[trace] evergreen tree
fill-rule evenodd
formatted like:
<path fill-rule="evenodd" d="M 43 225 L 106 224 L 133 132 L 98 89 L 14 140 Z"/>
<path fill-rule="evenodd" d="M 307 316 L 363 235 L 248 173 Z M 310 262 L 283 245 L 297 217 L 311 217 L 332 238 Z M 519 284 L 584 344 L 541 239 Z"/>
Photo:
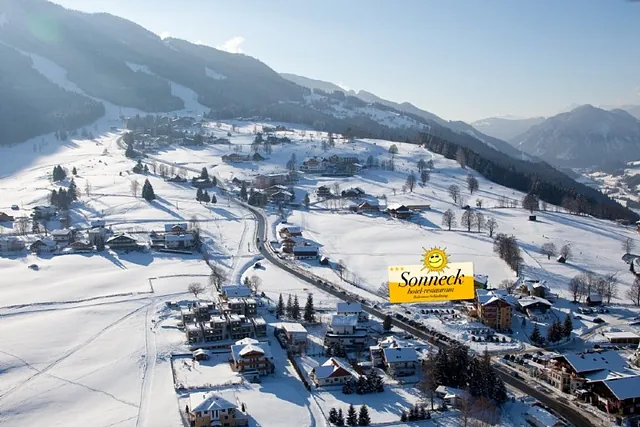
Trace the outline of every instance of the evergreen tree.
<path fill-rule="evenodd" d="M 423 404 L 420 408 L 419 419 L 420 419 L 422 420 L 427 419 L 427 412 L 424 405 Z"/>
<path fill-rule="evenodd" d="M 209 176 L 208 171 L 206 167 L 203 167 L 201 173 L 200 178 L 207 181 L 209 180 Z"/>
<path fill-rule="evenodd" d="M 340 426 L 341 427 L 345 425 L 345 421 L 343 412 L 341 408 L 338 411 L 336 426 Z"/>
<path fill-rule="evenodd" d="M 96 250 L 99 251 L 104 251 L 105 249 L 105 240 L 102 236 L 98 236 L 95 241 Z"/>
<path fill-rule="evenodd" d="M 243 201 L 246 201 L 247 199 L 247 190 L 245 182 L 243 180 L 240 192 L 240 196 Z"/>
<path fill-rule="evenodd" d="M 215 195 L 215 194 L 212 193 L 211 196 L 211 203 L 215 203 L 213 204 L 217 203 L 217 199 Z"/>
<path fill-rule="evenodd" d="M 388 331 L 392 329 L 392 318 L 390 315 L 386 315 L 383 322 L 383 329 L 386 331 Z"/>
<path fill-rule="evenodd" d="M 573 330 L 573 326 L 572 321 L 570 314 L 567 314 L 564 321 L 563 326 L 562 335 L 565 337 L 570 337 Z"/>
<path fill-rule="evenodd" d="M 276 316 L 277 318 L 281 318 L 285 313 L 285 307 L 283 297 L 280 293 L 278 302 L 276 306 Z"/>
<path fill-rule="evenodd" d="M 55 189 L 53 190 L 52 191 L 49 200 L 51 205 L 54 206 L 58 206 L 58 193 Z"/>
<path fill-rule="evenodd" d="M 364 376 L 360 376 L 357 381 L 356 386 L 356 393 L 359 394 L 367 394 L 368 392 L 368 384 L 366 379 Z"/>
<path fill-rule="evenodd" d="M 301 311 L 297 295 L 294 296 L 291 317 L 295 320 L 299 320 L 301 316 Z"/>
<path fill-rule="evenodd" d="M 350 379 L 343 384 L 342 392 L 348 395 L 353 393 L 353 387 L 354 389 L 353 381 Z"/>
<path fill-rule="evenodd" d="M 358 425 L 361 426 L 369 426 L 371 422 L 368 409 L 366 405 L 366 404 L 360 407 L 359 415 L 358 420 Z"/>
<path fill-rule="evenodd" d="M 305 207 L 308 207 L 310 203 L 309 193 L 305 193 L 304 199 L 304 203 Z"/>
<path fill-rule="evenodd" d="M 367 381 L 369 392 L 380 392 L 384 391 L 384 384 L 383 380 L 381 376 L 377 374 L 375 370 L 371 370 L 367 377 Z"/>
<path fill-rule="evenodd" d="M 535 344 L 540 344 L 542 339 L 542 337 L 539 329 L 537 325 L 538 324 L 534 324 L 534 328 L 529 338 L 530 338 L 531 342 Z"/>
<path fill-rule="evenodd" d="M 77 176 L 77 171 L 76 167 L 73 167 L 72 172 L 73 175 L 76 176 Z"/>
<path fill-rule="evenodd" d="M 213 177 L 212 175 L 211 180 L 213 186 L 217 186 L 217 179 L 214 175 Z"/>
<path fill-rule="evenodd" d="M 147 164 L 145 164 L 143 170 L 144 174 L 149 174 L 149 169 Z"/>
<path fill-rule="evenodd" d="M 293 308 L 293 298 L 291 294 L 289 294 L 286 306 L 286 315 L 288 318 L 292 318 Z"/>
<path fill-rule="evenodd" d="M 400 420 L 402 422 L 407 422 L 408 420 L 408 415 L 406 411 L 404 410 L 402 410 Z"/>
<path fill-rule="evenodd" d="M 347 414 L 346 420 L 346 424 L 349 426 L 357 426 L 358 424 L 358 420 L 357 413 L 352 403 L 349 407 Z"/>
<path fill-rule="evenodd" d="M 414 421 L 418 419 L 419 412 L 416 406 L 414 406 L 409 410 L 408 419 L 410 421 Z"/>
<path fill-rule="evenodd" d="M 329 423 L 334 424 L 334 425 L 337 424 L 338 414 L 336 409 L 332 407 L 329 412 L 329 417 L 328 419 Z"/>
<path fill-rule="evenodd" d="M 148 179 L 144 179 L 144 184 L 142 187 L 142 197 L 148 202 L 149 202 L 156 199 L 156 195 L 151 184 Z"/>
<path fill-rule="evenodd" d="M 206 203 L 209 203 L 211 200 L 211 198 L 209 194 L 205 189 L 202 196 L 202 201 Z"/>
<path fill-rule="evenodd" d="M 196 200 L 200 202 L 202 201 L 202 198 L 203 192 L 202 188 L 198 188 L 196 194 Z"/>
<path fill-rule="evenodd" d="M 70 201 L 74 201 L 78 200 L 78 192 L 77 187 L 73 178 L 72 177 L 68 190 L 68 196 L 70 200 Z"/>
<path fill-rule="evenodd" d="M 313 298 L 311 294 L 309 294 L 305 305 L 303 318 L 306 322 L 310 323 L 314 323 L 315 321 L 315 310 L 313 302 Z"/>

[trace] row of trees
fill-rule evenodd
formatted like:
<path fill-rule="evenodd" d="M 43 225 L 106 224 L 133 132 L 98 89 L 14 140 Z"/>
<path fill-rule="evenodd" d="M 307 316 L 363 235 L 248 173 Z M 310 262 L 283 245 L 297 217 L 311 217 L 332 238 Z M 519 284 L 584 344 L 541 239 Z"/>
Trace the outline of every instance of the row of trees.
<path fill-rule="evenodd" d="M 55 182 L 63 181 L 67 176 L 67 173 L 64 168 L 63 168 L 59 165 L 58 165 L 53 168 L 52 175 L 52 180 Z"/>
<path fill-rule="evenodd" d="M 469 209 L 464 211 L 461 217 L 461 225 L 466 228 L 469 233 L 472 228 L 476 228 L 479 233 L 485 228 L 489 233 L 490 237 L 493 237 L 493 234 L 498 227 L 497 221 L 492 217 L 485 219 L 484 215 L 480 212 L 476 212 Z M 449 209 L 443 213 L 442 220 L 442 224 L 450 230 L 458 225 L 455 214 L 451 209 Z"/>
<path fill-rule="evenodd" d="M 342 390 L 344 394 L 351 394 L 355 391 L 356 394 L 361 394 L 379 393 L 384 391 L 384 385 L 383 378 L 376 374 L 374 370 L 370 370 L 372 371 L 366 376 L 361 375 L 357 381 L 351 379 L 343 384 L 343 388 Z"/>
<path fill-rule="evenodd" d="M 362 405 L 358 413 L 352 403 L 348 409 L 346 419 L 341 408 L 337 410 L 332 407 L 329 411 L 329 415 L 328 420 L 330 424 L 337 426 L 370 426 L 371 421 L 367 405 Z"/>
<path fill-rule="evenodd" d="M 413 421 L 417 421 L 431 419 L 431 415 L 429 411 L 427 411 L 425 405 L 415 405 L 408 411 L 404 410 L 401 412 L 400 421 L 402 422 Z"/>
<path fill-rule="evenodd" d="M 521 254 L 521 252 L 516 240 L 515 236 L 508 236 L 504 233 L 500 233 L 495 236 L 493 250 L 514 272 L 518 273 L 521 264 L 523 260 Z"/>
<path fill-rule="evenodd" d="M 301 316 L 301 307 L 300 307 L 297 295 L 291 296 L 293 295 L 289 294 L 286 305 L 285 304 L 282 294 L 280 294 L 276 308 L 276 316 L 279 318 L 288 318 L 294 320 L 300 320 Z M 302 316 L 305 322 L 312 323 L 316 323 L 316 314 L 313 300 L 313 296 L 310 293 L 307 298 Z"/>
<path fill-rule="evenodd" d="M 556 318 L 547 330 L 547 334 L 546 341 L 550 343 L 555 343 L 560 341 L 564 338 L 570 337 L 573 330 L 573 325 L 572 320 L 569 314 L 567 314 L 563 323 L 562 323 Z M 534 327 L 530 336 L 529 337 L 532 343 L 539 345 L 544 344 L 545 340 L 543 337 L 537 324 L 534 324 Z"/>
<path fill-rule="evenodd" d="M 196 200 L 200 202 L 209 203 L 217 203 L 217 199 L 215 195 L 216 194 L 209 194 L 207 190 L 203 190 L 202 188 L 198 188 L 196 192 Z"/>
<path fill-rule="evenodd" d="M 618 281 L 616 273 L 605 275 L 597 275 L 591 272 L 587 272 L 576 275 L 569 281 L 568 286 L 569 290 L 573 297 L 573 301 L 580 301 L 593 293 L 599 294 L 602 298 L 606 300 L 607 304 L 610 303 L 611 299 L 617 297 L 618 293 Z"/>
<path fill-rule="evenodd" d="M 447 189 L 448 193 L 454 204 L 458 204 L 462 207 L 466 205 L 466 198 L 461 194 L 461 190 L 459 186 L 455 184 L 451 184 Z M 471 195 L 479 189 L 479 183 L 477 179 L 473 175 L 469 174 L 466 180 L 467 184 L 467 188 L 470 194 Z"/>
<path fill-rule="evenodd" d="M 50 204 L 62 210 L 67 210 L 72 202 L 78 200 L 79 196 L 78 190 L 76 185 L 74 179 L 72 178 L 70 183 L 68 189 L 61 188 L 57 190 L 52 190 L 49 200 Z"/>
<path fill-rule="evenodd" d="M 145 179 L 142 189 L 141 196 L 147 201 L 151 201 L 156 199 L 156 195 L 152 186 L 148 179 Z M 138 197 L 138 193 L 140 189 L 140 185 L 137 180 L 133 180 L 130 184 L 130 189 L 133 196 L 137 198 Z"/>

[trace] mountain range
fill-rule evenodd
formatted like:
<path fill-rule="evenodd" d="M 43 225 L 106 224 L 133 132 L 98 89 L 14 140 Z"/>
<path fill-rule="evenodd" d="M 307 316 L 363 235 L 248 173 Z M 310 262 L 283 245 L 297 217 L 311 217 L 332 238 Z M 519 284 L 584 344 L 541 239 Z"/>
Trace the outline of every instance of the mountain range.
<path fill-rule="evenodd" d="M 244 55 L 231 53 L 173 38 L 163 39 L 133 22 L 105 13 L 90 14 L 70 10 L 42 0 L 0 0 L 0 76 L 0 145 L 15 143 L 49 132 L 76 129 L 90 124 L 105 113 L 105 105 L 134 108 L 143 113 L 165 113 L 184 109 L 186 102 L 197 102 L 208 110 L 207 116 L 219 119 L 258 116 L 276 121 L 303 124 L 319 130 L 346 134 L 355 138 L 372 138 L 419 143 L 449 158 L 455 158 L 463 151 L 468 165 L 496 183 L 527 192 L 533 189 L 549 203 L 560 204 L 564 197 L 581 197 L 589 207 L 586 211 L 602 217 L 636 219 L 637 215 L 595 190 L 575 181 L 562 172 L 500 139 L 485 134 L 464 122 L 448 121 L 408 103 L 398 103 L 380 98 L 369 92 L 345 92 L 336 85 L 310 80 L 295 82 L 289 74 L 285 78 L 257 59 Z M 34 63 L 41 57 L 55 64 L 77 90 L 69 91 L 38 70 Z M 190 91 L 194 99 L 185 101 L 174 89 L 178 85 Z"/>

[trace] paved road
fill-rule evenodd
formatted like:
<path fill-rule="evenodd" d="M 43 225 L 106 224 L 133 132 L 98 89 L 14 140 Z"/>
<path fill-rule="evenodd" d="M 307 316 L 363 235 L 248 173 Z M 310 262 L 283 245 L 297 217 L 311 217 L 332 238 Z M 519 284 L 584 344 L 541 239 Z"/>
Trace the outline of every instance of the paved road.
<path fill-rule="evenodd" d="M 271 252 L 268 247 L 268 237 L 266 220 L 262 212 L 246 204 L 241 204 L 254 214 L 257 220 L 257 235 L 260 239 L 260 253 L 270 262 L 300 279 L 318 288 L 343 300 L 351 302 L 361 302 L 364 310 L 370 314 L 381 319 L 386 318 L 386 313 L 370 306 L 363 300 L 356 295 L 351 294 L 332 284 L 324 279 L 307 272 L 302 272 L 285 263 Z M 591 421 L 580 413 L 577 409 L 535 389 L 519 379 L 512 376 L 507 369 L 498 364 L 493 365 L 504 382 L 524 393 L 534 397 L 563 417 L 574 426 L 581 427 L 596 427 Z M 452 343 L 436 340 L 425 332 L 393 318 L 393 325 L 413 335 L 445 349 L 453 345 Z"/>

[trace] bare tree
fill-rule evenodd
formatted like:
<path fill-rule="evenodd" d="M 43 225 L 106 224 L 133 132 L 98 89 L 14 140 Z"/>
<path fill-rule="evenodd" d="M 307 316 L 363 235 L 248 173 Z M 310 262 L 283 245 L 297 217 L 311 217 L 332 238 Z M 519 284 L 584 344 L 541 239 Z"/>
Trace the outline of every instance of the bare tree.
<path fill-rule="evenodd" d="M 540 253 L 547 256 L 549 260 L 552 256 L 556 256 L 557 250 L 555 244 L 551 242 L 547 242 L 542 245 L 540 249 Z"/>
<path fill-rule="evenodd" d="M 152 170 L 155 175 L 156 173 L 158 168 L 158 164 L 155 160 L 152 164 Z"/>
<path fill-rule="evenodd" d="M 477 198 L 476 201 L 476 207 L 480 209 L 482 208 L 483 204 L 483 200 L 479 198 Z"/>
<path fill-rule="evenodd" d="M 625 253 L 626 254 L 630 253 L 634 250 L 636 245 L 634 240 L 630 238 L 626 238 L 622 243 L 622 248 Z"/>
<path fill-rule="evenodd" d="M 416 184 L 417 180 L 416 176 L 413 171 L 412 171 L 407 177 L 405 185 L 410 192 L 413 192 L 414 188 Z"/>
<path fill-rule="evenodd" d="M 168 168 L 166 164 L 160 164 L 158 168 L 159 174 L 162 178 L 165 178 L 167 176 L 168 172 Z"/>
<path fill-rule="evenodd" d="M 27 217 L 20 217 L 15 219 L 15 223 L 16 232 L 21 235 L 25 235 L 28 233 L 29 229 L 29 218 Z"/>
<path fill-rule="evenodd" d="M 509 293 L 507 294 L 512 294 L 516 286 L 517 282 L 513 280 L 505 279 L 500 282 L 499 287 L 500 289 L 504 289 Z"/>
<path fill-rule="evenodd" d="M 535 211 L 539 210 L 539 200 L 538 198 L 535 194 L 529 193 L 523 198 L 522 202 L 522 206 L 523 208 L 528 210 L 532 213 Z"/>
<path fill-rule="evenodd" d="M 130 184 L 130 189 L 133 196 L 137 198 L 140 186 L 139 182 L 137 180 L 133 180 Z"/>
<path fill-rule="evenodd" d="M 614 273 L 603 276 L 600 281 L 602 288 L 600 293 L 602 297 L 606 299 L 606 303 L 610 304 L 612 298 L 616 298 L 618 295 L 618 284 L 617 273 Z"/>
<path fill-rule="evenodd" d="M 171 165 L 168 170 L 169 176 L 173 177 L 176 175 L 175 171 L 176 173 L 175 166 L 173 165 Z"/>
<path fill-rule="evenodd" d="M 343 260 L 339 260 L 335 267 L 335 268 L 339 275 L 341 279 L 344 279 L 344 276 L 346 272 L 346 266 Z"/>
<path fill-rule="evenodd" d="M 256 275 L 253 275 L 249 280 L 249 286 L 253 293 L 257 295 L 262 284 L 262 282 L 261 278 Z"/>
<path fill-rule="evenodd" d="M 337 181 L 332 184 L 335 196 L 340 196 L 340 185 Z"/>
<path fill-rule="evenodd" d="M 565 260 L 569 260 L 572 255 L 572 252 L 570 246 L 567 244 L 566 244 L 562 246 L 560 250 L 560 254 Z"/>
<path fill-rule="evenodd" d="M 222 288 L 221 287 L 227 279 L 227 275 L 222 268 L 214 264 L 211 268 L 211 272 L 209 278 L 210 284 L 218 289 Z"/>
<path fill-rule="evenodd" d="M 476 227 L 478 227 L 478 233 L 481 233 L 485 225 L 485 221 L 484 216 L 482 213 L 483 212 L 476 212 Z"/>
<path fill-rule="evenodd" d="M 446 226 L 450 231 L 452 229 L 451 228 L 456 226 L 457 224 L 454 212 L 450 209 L 449 209 L 443 213 L 442 220 L 442 224 Z"/>
<path fill-rule="evenodd" d="M 636 278 L 631 286 L 628 290 L 626 295 L 636 306 L 640 306 L 640 277 L 636 277 Z"/>
<path fill-rule="evenodd" d="M 579 274 L 571 279 L 568 284 L 569 290 L 573 297 L 573 301 L 579 301 L 586 292 L 588 278 L 583 274 Z"/>
<path fill-rule="evenodd" d="M 460 197 L 460 189 L 457 185 L 453 184 L 448 187 L 448 192 L 450 196 L 454 203 L 457 203 Z"/>
<path fill-rule="evenodd" d="M 487 219 L 485 226 L 489 233 L 489 237 L 493 237 L 494 232 L 498 227 L 497 221 L 495 220 L 496 219 L 491 217 Z"/>
<path fill-rule="evenodd" d="M 188 292 L 192 293 L 197 300 L 199 294 L 203 293 L 205 291 L 205 287 L 200 283 L 195 282 L 188 284 Z"/>
<path fill-rule="evenodd" d="M 471 174 L 467 176 L 467 186 L 470 193 L 471 194 L 472 194 L 479 189 L 479 185 L 478 180 Z"/>
<path fill-rule="evenodd" d="M 389 298 L 389 282 L 387 281 L 383 281 L 378 289 L 377 294 L 381 297 L 387 299 Z"/>
<path fill-rule="evenodd" d="M 470 210 L 464 210 L 466 211 L 462 214 L 461 219 L 462 226 L 466 227 L 468 232 L 470 232 L 472 226 L 474 226 L 476 222 L 476 216 L 474 212 Z"/>
<path fill-rule="evenodd" d="M 86 197 L 90 197 L 92 190 L 92 188 L 90 182 L 87 180 L 86 179 L 85 186 L 85 193 Z"/>

